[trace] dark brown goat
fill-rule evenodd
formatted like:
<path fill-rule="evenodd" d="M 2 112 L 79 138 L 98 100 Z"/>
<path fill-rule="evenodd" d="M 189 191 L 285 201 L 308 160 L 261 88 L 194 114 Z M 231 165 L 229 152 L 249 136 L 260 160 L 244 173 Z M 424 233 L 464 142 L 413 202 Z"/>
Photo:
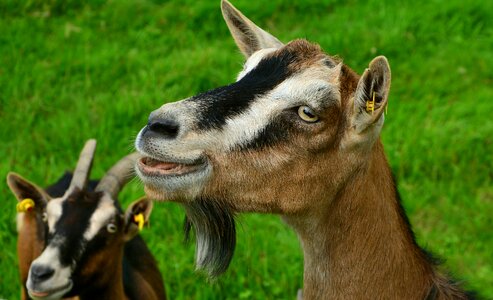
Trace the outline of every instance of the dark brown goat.
<path fill-rule="evenodd" d="M 154 259 L 142 239 L 138 236 L 139 226 L 146 222 L 152 209 L 152 202 L 144 198 L 135 202 L 123 213 L 116 199 L 118 192 L 130 178 L 137 155 L 132 154 L 119 161 L 103 178 L 92 192 L 86 187 L 95 148 L 95 141 L 91 140 L 84 147 L 69 187 L 61 197 L 53 198 L 45 191 L 14 173 L 10 173 L 7 180 L 10 187 L 19 200 L 32 199 L 35 205 L 30 212 L 24 212 L 24 222 L 28 215 L 33 213 L 28 223 L 22 222 L 21 232 L 29 232 L 21 236 L 34 237 L 46 246 L 38 257 L 34 257 L 35 251 L 31 257 L 22 258 L 22 268 L 26 268 L 31 261 L 26 286 L 30 297 L 34 299 L 56 299 L 77 296 L 81 299 L 165 299 L 165 291 L 161 275 Z M 20 251 L 29 251 L 28 241 L 21 247 Z M 39 232 L 39 228 L 43 228 L 46 232 Z"/>
<path fill-rule="evenodd" d="M 18 233 L 17 246 L 17 253 L 19 265 L 19 272 L 21 283 L 21 300 L 30 299 L 27 289 L 25 285 L 28 277 L 29 269 L 33 260 L 37 258 L 42 252 L 45 246 L 45 234 L 47 230 L 47 226 L 45 221 L 42 220 L 45 218 L 43 203 L 39 202 L 33 202 L 25 201 L 26 197 L 18 197 L 17 229 Z M 61 197 L 68 188 L 73 175 L 67 172 L 54 184 L 46 188 L 45 191 L 51 198 Z M 89 185 L 95 188 L 95 182 L 91 181 Z M 40 197 L 34 197 L 35 201 Z M 78 299 L 78 297 L 70 298 L 71 299 Z"/>

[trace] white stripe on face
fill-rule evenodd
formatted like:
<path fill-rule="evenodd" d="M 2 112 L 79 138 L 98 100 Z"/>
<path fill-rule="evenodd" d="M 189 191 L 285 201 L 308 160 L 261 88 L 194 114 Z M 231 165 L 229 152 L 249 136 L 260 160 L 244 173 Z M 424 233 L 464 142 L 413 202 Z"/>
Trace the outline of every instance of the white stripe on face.
<path fill-rule="evenodd" d="M 56 245 L 48 245 L 48 246 L 42 253 L 38 258 L 33 261 L 33 264 L 46 265 L 50 266 L 55 269 L 56 268 L 60 268 L 60 261 L 59 256 L 60 258 L 59 244 L 63 243 L 63 240 L 59 240 L 54 244 Z"/>
<path fill-rule="evenodd" d="M 49 290 L 53 288 L 66 286 L 70 281 L 71 274 L 73 266 L 62 266 L 60 262 L 60 252 L 59 247 L 49 245 L 37 259 L 35 259 L 31 265 L 31 267 L 35 265 L 49 267 L 55 271 L 52 277 L 41 283 L 36 283 L 36 289 L 41 291 L 45 290 Z M 27 283 L 27 287 L 32 290 L 34 287 L 31 273 L 31 269 L 30 269 Z M 64 243 L 61 240 L 60 243 Z"/>
<path fill-rule="evenodd" d="M 65 198 L 57 198 L 49 201 L 46 208 L 46 212 L 48 217 L 48 223 L 49 231 L 50 233 L 54 233 L 55 228 L 55 224 L 57 223 L 60 218 L 62 214 L 62 206 L 64 199 Z"/>
<path fill-rule="evenodd" d="M 287 79 L 280 84 L 270 92 L 255 99 L 247 110 L 240 114 L 227 120 L 225 126 L 221 129 L 208 131 L 204 139 L 207 143 L 207 148 L 216 151 L 229 151 L 239 146 L 247 144 L 251 141 L 278 115 L 283 111 L 287 109 L 303 105 L 307 105 L 316 110 L 330 105 L 330 99 L 339 99 L 339 97 L 328 97 L 329 93 L 337 94 L 339 93 L 336 85 L 323 78 L 328 77 L 326 69 L 322 78 L 318 71 L 308 70 Z M 319 75 L 319 80 L 315 75 Z"/>
<path fill-rule="evenodd" d="M 84 233 L 84 239 L 89 242 L 100 230 L 100 229 L 107 224 L 111 217 L 113 217 L 117 212 L 117 210 L 112 199 L 109 195 L 105 193 L 101 199 L 96 209 L 93 213 L 91 217 L 89 222 L 89 226 Z"/>

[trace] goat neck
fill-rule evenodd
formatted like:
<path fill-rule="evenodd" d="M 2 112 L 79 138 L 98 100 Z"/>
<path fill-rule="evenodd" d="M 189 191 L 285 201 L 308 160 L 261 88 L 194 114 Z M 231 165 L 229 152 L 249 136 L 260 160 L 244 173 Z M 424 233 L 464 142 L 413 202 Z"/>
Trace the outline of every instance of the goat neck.
<path fill-rule="evenodd" d="M 344 298 L 361 299 L 369 295 L 379 295 L 383 298 L 406 299 L 423 299 L 429 291 L 432 281 L 433 270 L 429 265 L 424 254 L 415 243 L 413 235 L 399 202 L 392 175 L 385 158 L 381 144 L 377 143 L 367 165 L 357 171 L 342 187 L 331 201 L 325 201 L 330 207 L 310 211 L 300 215 L 283 217 L 297 232 L 302 244 L 305 259 L 304 274 L 304 299 L 340 299 Z M 382 185 L 388 188 L 382 189 Z"/>

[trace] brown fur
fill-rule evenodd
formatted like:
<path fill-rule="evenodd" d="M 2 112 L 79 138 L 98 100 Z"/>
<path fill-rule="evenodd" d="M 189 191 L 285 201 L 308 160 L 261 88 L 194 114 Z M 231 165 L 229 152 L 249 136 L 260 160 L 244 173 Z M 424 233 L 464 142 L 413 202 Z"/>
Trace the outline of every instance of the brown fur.
<path fill-rule="evenodd" d="M 106 247 L 101 251 L 92 255 L 91 256 L 89 261 L 85 264 L 78 277 L 91 279 L 92 291 L 96 285 L 97 286 L 98 294 L 102 299 L 125 299 L 125 296 L 122 277 L 123 277 L 122 263 L 123 255 L 123 243 L 108 243 Z M 82 299 L 91 299 L 91 295 L 85 295 L 82 291 L 81 296 Z M 93 279 L 97 276 L 97 281 Z M 84 282 L 82 285 L 86 285 Z"/>
<path fill-rule="evenodd" d="M 17 243 L 17 252 L 19 264 L 19 273 L 22 286 L 21 293 L 21 300 L 29 299 L 25 285 L 28 277 L 29 269 L 33 260 L 37 258 L 41 253 L 44 247 L 44 240 L 39 240 L 38 225 L 34 213 L 28 212 L 18 216 L 20 219 L 21 225 L 19 229 Z"/>
<path fill-rule="evenodd" d="M 86 278 L 92 281 L 86 284 L 91 285 L 90 292 L 81 291 L 80 299 L 93 299 L 98 296 L 102 299 L 135 299 L 125 293 L 123 282 L 123 273 L 122 262 L 124 258 L 124 242 L 107 243 L 109 246 L 91 256 L 88 262 L 80 272 L 80 278 Z M 136 253 L 127 253 L 127 255 L 135 255 L 139 260 L 140 268 L 133 267 L 130 274 L 126 274 L 132 278 L 132 284 L 137 294 L 137 299 L 156 300 L 162 300 L 166 299 L 165 291 L 161 275 L 156 268 L 156 262 L 149 254 L 148 249 L 139 249 L 143 251 Z M 114 238 L 123 240 L 123 236 Z"/>
<path fill-rule="evenodd" d="M 73 277 L 77 284 L 76 292 L 72 291 L 71 293 L 77 293 L 80 299 L 92 299 L 96 298 L 107 299 L 144 299 L 149 300 L 166 299 L 165 290 L 162 277 L 158 269 L 156 262 L 142 240 L 137 236 L 138 230 L 133 221 L 128 221 L 126 215 L 120 214 L 117 218 L 116 224 L 118 228 L 117 232 L 107 236 L 103 248 L 95 252 L 87 253 L 86 259 L 82 261 L 81 268 L 74 273 Z M 101 193 L 74 193 L 64 201 L 72 202 L 74 206 L 67 213 L 77 213 L 77 208 L 83 206 L 93 206 L 98 204 L 98 197 L 110 197 Z M 147 222 L 151 209 L 143 202 L 151 202 L 147 200 L 139 200 L 132 203 L 127 213 L 130 218 L 139 213 L 143 213 Z M 134 263 L 128 263 L 127 276 L 132 279 L 131 287 L 124 285 L 123 261 L 134 261 Z M 132 291 L 127 295 L 127 289 Z M 75 216 L 70 221 L 76 220 Z M 115 201 L 114 205 L 119 206 Z"/>
<path fill-rule="evenodd" d="M 323 59 L 327 57 L 322 51 L 319 45 L 311 43 L 306 40 L 302 39 L 297 39 L 290 42 L 283 47 L 279 49 L 272 54 L 274 56 L 279 56 L 283 52 L 288 52 L 292 54 L 295 59 L 289 66 L 292 73 L 295 73 L 305 69 L 309 66 L 314 66 L 312 65 L 319 63 Z"/>
<path fill-rule="evenodd" d="M 275 51 L 259 52 L 288 63 L 287 76 L 299 80 L 298 84 L 303 85 L 311 80 L 318 82 L 325 80 L 331 91 L 322 96 L 307 89 L 299 102 L 291 101 L 292 105 L 319 105 L 317 112 L 318 122 L 301 122 L 286 108 L 278 116 L 283 122 L 280 129 L 288 132 L 289 139 L 274 140 L 265 147 L 241 148 L 223 151 L 221 147 L 202 149 L 212 167 L 211 175 L 201 183 L 205 185 L 197 197 L 201 199 L 212 199 L 237 212 L 277 213 L 297 232 L 304 251 L 304 299 L 467 299 L 467 295 L 445 277 L 417 244 L 400 203 L 395 185 L 379 136 L 384 120 L 383 116 L 390 88 L 391 73 L 387 59 L 381 56 L 373 59 L 361 77 L 338 60 L 323 53 L 319 46 L 303 40 L 296 40 L 283 45 L 276 43 L 277 39 L 256 26 L 228 2 L 222 0 L 223 15 L 238 46 L 247 58 L 260 49 L 275 48 Z M 146 192 L 153 198 L 182 202 L 194 201 L 178 193 L 172 194 L 147 177 Z M 194 110 L 186 100 L 159 108 L 158 112 L 163 115 L 170 114 L 173 106 L 192 114 Z M 168 150 L 184 141 L 177 139 L 162 139 L 161 144 Z M 365 105 L 373 94 L 376 98 L 375 111 L 368 112 Z M 214 104 L 220 106 L 222 99 L 215 99 Z M 269 101 L 260 95 L 261 101 Z"/>
<path fill-rule="evenodd" d="M 381 112 L 377 111 L 375 119 L 364 132 L 354 132 L 351 121 L 354 116 L 355 94 L 360 76 L 343 64 L 337 79 L 329 78 L 325 80 L 339 83 L 340 101 L 326 109 L 320 117 L 324 121 L 313 125 L 310 129 L 296 128 L 292 131 L 289 141 L 258 150 L 206 153 L 215 171 L 204 189 L 202 197 L 219 200 L 239 212 L 251 212 L 274 213 L 282 215 L 283 219 L 297 231 L 305 253 L 304 284 L 304 299 L 363 299 L 369 296 L 384 299 L 425 299 L 432 289 L 436 289 L 436 299 L 466 299 L 466 295 L 455 286 L 448 283 L 417 245 L 399 205 L 393 179 L 380 140 L 373 140 L 375 130 L 379 130 L 376 124 Z M 290 43 L 271 55 L 277 55 L 282 51 L 293 51 L 298 58 L 290 66 L 294 73 L 319 68 L 321 59 L 329 57 L 322 53 L 319 47 L 302 40 Z M 162 192 L 145 186 L 152 198 Z"/>
<path fill-rule="evenodd" d="M 437 299 L 466 299 L 464 293 L 443 279 L 416 244 L 410 230 L 400 214 L 393 179 L 380 142 L 377 142 L 366 158 L 343 157 L 335 147 L 321 149 L 305 149 L 306 153 L 296 156 L 288 154 L 289 159 L 280 166 L 270 166 L 273 155 L 282 157 L 284 153 L 301 150 L 295 145 L 302 145 L 306 140 L 298 135 L 291 142 L 292 148 L 282 144 L 276 149 L 247 153 L 235 153 L 227 155 L 211 155 L 216 174 L 204 194 L 234 200 L 226 202 L 238 211 L 277 213 L 298 232 L 305 254 L 304 299 L 362 299 L 376 294 L 382 299 L 424 299 L 434 284 L 438 290 Z M 326 134 L 317 145 L 331 142 L 329 138 L 332 134 Z"/>
<path fill-rule="evenodd" d="M 381 145 L 379 141 L 367 152 L 344 153 L 338 146 L 347 129 L 349 110 L 353 105 L 351 97 L 359 77 L 345 65 L 342 69 L 340 89 L 343 108 L 334 108 L 325 113 L 324 120 L 331 120 L 322 128 L 318 128 L 308 136 L 300 134 L 292 137 L 289 144 L 256 152 L 220 154 L 209 154 L 215 167 L 214 178 L 206 188 L 205 194 L 216 197 L 220 195 L 226 199 L 234 199 L 231 204 L 239 211 L 278 213 L 298 232 L 305 254 L 304 299 L 362 299 L 376 294 L 382 299 L 424 299 L 434 284 L 438 290 L 437 299 L 465 299 L 465 295 L 442 279 L 422 251 L 415 243 L 410 229 L 400 214 L 393 179 Z M 285 157 L 284 161 L 278 165 L 272 162 L 272 157 Z"/>
<path fill-rule="evenodd" d="M 227 203 L 242 211 L 277 213 L 298 232 L 305 254 L 304 299 L 362 299 L 374 294 L 383 299 L 425 299 L 434 285 L 437 290 L 437 299 L 466 299 L 465 294 L 442 278 L 415 242 L 411 231 L 401 214 L 393 179 L 380 140 L 370 148 L 364 144 L 348 151 L 340 150 L 342 140 L 346 137 L 353 105 L 353 95 L 360 77 L 349 68 L 343 65 L 340 77 L 341 106 L 328 109 L 322 117 L 325 121 L 324 126 L 316 127 L 308 134 L 294 134 L 288 143 L 256 152 L 220 154 L 209 153 L 215 171 L 214 176 L 204 193 L 208 196 L 234 200 Z M 307 62 L 295 64 L 297 69 L 313 67 L 314 61 L 319 61 L 320 54 L 310 54 Z M 296 51 L 317 51 L 303 43 L 290 44 L 286 46 L 300 46 Z M 276 164 L 274 157 L 278 157 L 283 162 Z"/>
<path fill-rule="evenodd" d="M 308 214 L 284 217 L 286 221 L 296 229 L 300 237 L 305 253 L 304 298 L 309 299 L 329 298 L 334 299 L 362 299 L 370 295 L 377 295 L 382 299 L 423 299 L 432 283 L 433 272 L 419 248 L 415 245 L 409 230 L 399 214 L 390 170 L 386 166 L 381 144 L 377 143 L 366 165 L 354 171 L 338 192 L 329 205 L 312 211 Z"/>

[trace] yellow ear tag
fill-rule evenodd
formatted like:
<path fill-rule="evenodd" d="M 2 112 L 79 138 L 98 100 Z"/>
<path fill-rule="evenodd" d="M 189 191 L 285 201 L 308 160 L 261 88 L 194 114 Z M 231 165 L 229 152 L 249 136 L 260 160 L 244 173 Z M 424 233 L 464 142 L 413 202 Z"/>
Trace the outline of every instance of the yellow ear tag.
<path fill-rule="evenodd" d="M 134 215 L 134 221 L 138 226 L 140 232 L 143 229 L 145 221 L 144 218 L 144 216 L 141 212 L 140 214 Z"/>
<path fill-rule="evenodd" d="M 371 100 L 367 100 L 366 105 L 366 110 L 367 112 L 371 112 L 373 115 L 373 113 L 375 106 L 375 94 L 377 93 L 373 92 L 373 95 Z"/>
<path fill-rule="evenodd" d="M 31 199 L 27 198 L 17 203 L 16 208 L 18 213 L 19 212 L 29 212 L 33 210 L 35 205 L 34 201 Z"/>

